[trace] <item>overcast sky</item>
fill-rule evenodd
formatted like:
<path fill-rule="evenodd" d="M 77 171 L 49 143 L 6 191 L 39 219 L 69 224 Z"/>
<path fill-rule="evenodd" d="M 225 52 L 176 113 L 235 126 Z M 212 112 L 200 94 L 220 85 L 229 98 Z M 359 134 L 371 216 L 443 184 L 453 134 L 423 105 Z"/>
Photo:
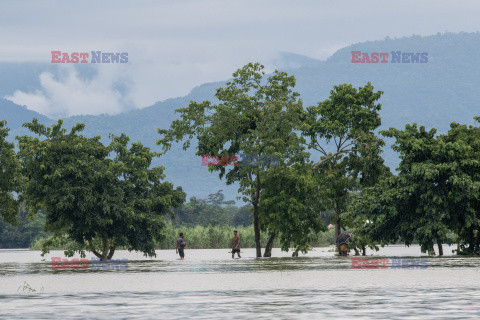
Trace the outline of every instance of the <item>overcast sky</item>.
<path fill-rule="evenodd" d="M 261 61 L 269 66 L 279 52 L 292 52 L 319 59 L 325 59 L 341 47 L 363 41 L 416 35 L 431 35 L 440 32 L 480 31 L 480 1 L 403 0 L 399 1 L 281 1 L 277 0 L 267 1 L 117 1 L 8 1 L 2 0 L 0 4 L 0 61 L 33 61 L 50 63 L 52 49 L 67 52 L 89 52 L 96 49 L 105 52 L 128 52 L 129 63 L 125 64 L 98 65 L 99 73 L 94 79 L 84 79 L 78 76 L 73 66 L 66 66 L 62 76 L 43 73 L 40 78 L 42 89 L 32 92 L 13 92 L 6 98 L 47 115 L 60 115 L 116 113 L 128 106 L 142 108 L 160 100 L 185 95 L 196 85 L 229 78 L 235 69 L 250 61 Z M 115 85 L 120 81 L 128 86 L 120 91 Z"/>

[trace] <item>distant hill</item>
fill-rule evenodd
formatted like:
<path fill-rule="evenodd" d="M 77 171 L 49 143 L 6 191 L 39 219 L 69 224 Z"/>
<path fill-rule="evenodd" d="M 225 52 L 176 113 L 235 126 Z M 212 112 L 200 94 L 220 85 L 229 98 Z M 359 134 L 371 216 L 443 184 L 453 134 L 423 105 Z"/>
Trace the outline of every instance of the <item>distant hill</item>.
<path fill-rule="evenodd" d="M 35 117 L 42 122 L 47 122 L 51 120 L 49 118 L 34 111 L 28 109 L 24 106 L 20 106 L 10 101 L 4 99 L 0 99 L 0 120 L 7 120 L 8 124 L 8 127 L 12 130 L 10 134 L 10 139 L 12 132 L 17 132 L 25 121 L 31 121 Z"/>
<path fill-rule="evenodd" d="M 477 56 L 480 51 L 480 33 L 466 33 L 452 34 L 448 33 L 425 37 L 416 36 L 358 43 L 339 50 L 324 62 L 306 57 L 289 53 L 282 53 L 276 62 L 286 71 L 298 77 L 296 89 L 301 95 L 305 106 L 314 104 L 327 98 L 334 84 L 351 83 L 357 87 L 366 84 L 369 80 L 377 89 L 385 92 L 381 100 L 382 106 L 382 128 L 394 127 L 401 128 L 406 124 L 414 122 L 431 127 L 436 127 L 442 132 L 447 131 L 452 121 L 471 124 L 473 116 L 480 115 L 480 91 L 478 87 L 480 76 L 480 66 L 477 62 Z M 76 122 L 85 122 L 87 135 L 100 135 L 106 140 L 110 132 L 117 134 L 124 132 L 135 141 L 140 141 L 158 151 L 155 141 L 158 137 L 156 127 L 167 128 L 175 116 L 174 109 L 187 106 L 190 100 L 199 100 L 212 99 L 216 88 L 226 82 L 204 84 L 195 88 L 187 96 L 163 101 L 146 108 L 111 116 L 78 116 L 65 119 L 65 123 L 69 128 Z M 201 158 L 194 156 L 194 149 L 184 151 L 177 146 L 155 163 L 166 166 L 167 179 L 178 185 L 182 186 L 189 196 L 203 197 L 220 189 L 224 190 L 227 199 L 234 199 L 236 195 L 236 187 L 232 186 L 227 187 L 216 175 L 208 173 L 207 168 L 201 166 Z M 357 50 L 368 53 L 397 51 L 408 52 L 428 52 L 428 63 L 400 64 L 387 63 L 383 64 L 351 64 L 351 52 Z M 52 120 L 5 100 L 0 100 L 0 119 L 7 119 L 13 135 L 25 132 L 20 127 L 23 122 L 30 121 L 35 116 L 50 124 Z M 398 156 L 388 148 L 385 153 L 386 162 L 393 168 L 398 164 Z M 0 87 L 8 80 L 0 76 Z M 7 93 L 0 89 L 0 93 L 12 94 L 14 88 Z M 13 83 L 22 83 L 14 78 Z"/>

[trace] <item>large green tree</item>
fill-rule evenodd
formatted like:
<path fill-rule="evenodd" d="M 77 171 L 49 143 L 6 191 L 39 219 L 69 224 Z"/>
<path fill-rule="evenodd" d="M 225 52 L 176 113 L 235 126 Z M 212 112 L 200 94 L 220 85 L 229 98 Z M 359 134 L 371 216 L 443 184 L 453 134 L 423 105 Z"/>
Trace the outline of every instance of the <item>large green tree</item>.
<path fill-rule="evenodd" d="M 160 241 L 165 223 L 163 215 L 171 213 L 171 209 L 184 201 L 184 193 L 173 189 L 172 183 L 164 182 L 163 167 L 150 168 L 151 161 L 157 154 L 140 143 L 132 143 L 130 147 L 128 136 L 111 136 L 112 141 L 110 145 L 106 146 L 100 142 L 100 137 L 89 138 L 79 135 L 85 125 L 77 123 L 68 134 L 61 121 L 51 127 L 47 127 L 34 120 L 23 125 L 40 137 L 25 136 L 19 137 L 19 155 L 23 165 L 23 172 L 28 179 L 23 196 L 33 212 L 44 209 L 46 213 L 46 230 L 52 232 L 54 236 L 60 238 L 65 236 L 77 243 L 79 251 L 89 250 L 102 259 L 111 259 L 117 247 L 121 246 L 131 250 L 142 251 L 145 255 L 154 256 L 156 241 Z"/>
<path fill-rule="evenodd" d="M 404 131 L 392 128 L 381 133 L 396 140 L 392 148 L 400 154 L 401 160 L 397 175 L 384 180 L 376 186 L 365 191 L 356 201 L 354 210 L 360 215 L 366 216 L 370 222 L 364 227 L 374 239 L 387 242 L 402 241 L 409 245 L 415 240 L 419 241 L 422 251 L 434 254 L 434 244 L 437 244 L 439 255 L 443 254 L 442 243 L 447 242 L 447 234 L 452 231 L 459 235 L 462 249 L 469 253 L 479 253 L 480 235 L 480 132 L 478 127 L 461 125 L 453 123 L 448 134 L 437 135 L 435 128 L 427 131 L 423 126 L 419 127 L 415 124 L 406 126 Z"/>
<path fill-rule="evenodd" d="M 374 92 L 374 87 L 368 82 L 364 87 L 356 89 L 350 84 L 343 84 L 336 86 L 331 90 L 329 98 L 321 102 L 316 106 L 307 107 L 307 115 L 303 128 L 303 135 L 308 138 L 308 147 L 320 152 L 320 158 L 313 166 L 319 189 L 320 197 L 329 209 L 334 209 L 333 221 L 335 225 L 335 237 L 346 227 L 343 219 L 352 193 L 366 186 L 374 184 L 389 170 L 384 165 L 380 155 L 384 142 L 374 132 L 381 124 L 379 113 L 381 106 L 377 101 L 381 98 L 382 91 Z"/>
<path fill-rule="evenodd" d="M 422 251 L 428 251 L 433 254 L 433 243 L 438 243 L 440 254 L 442 254 L 441 244 L 445 240 L 448 229 L 448 201 L 445 197 L 448 188 L 443 182 L 445 172 L 442 168 L 449 170 L 447 162 L 438 152 L 442 153 L 440 142 L 436 137 L 436 129 L 428 131 L 423 127 L 418 128 L 416 124 L 407 125 L 404 131 L 392 128 L 383 133 L 388 137 L 394 137 L 396 140 L 393 146 L 394 150 L 400 153 L 401 159 L 398 176 L 393 181 L 393 189 L 396 194 L 396 200 L 401 202 L 395 204 L 400 215 L 401 223 L 401 230 L 406 230 L 398 235 L 409 245 L 416 238 L 422 246 Z"/>
<path fill-rule="evenodd" d="M 441 155 L 441 162 L 438 167 L 443 171 L 445 179 L 444 184 L 448 189 L 444 193 L 448 198 L 448 224 L 450 229 L 454 231 L 458 235 L 460 244 L 459 253 L 472 254 L 480 254 L 480 127 L 463 125 L 452 123 L 451 128 L 447 135 L 441 135 L 437 156 Z M 480 117 L 475 117 L 476 122 L 480 122 Z"/>
<path fill-rule="evenodd" d="M 262 185 L 266 186 L 262 192 L 262 204 L 259 208 L 260 225 L 262 231 L 268 231 L 270 234 L 265 250 L 264 256 L 271 256 L 271 249 L 276 236 L 280 238 L 281 249 L 287 252 L 290 245 L 293 244 L 294 250 L 293 255 L 297 256 L 299 251 L 307 252 L 309 248 L 308 244 L 314 242 L 315 233 L 321 230 L 326 230 L 319 214 L 320 210 L 319 203 L 320 199 L 318 198 L 319 188 L 312 174 L 311 165 L 307 163 L 303 164 L 297 164 L 290 166 L 281 166 L 269 168 L 268 173 L 262 177 Z"/>
<path fill-rule="evenodd" d="M 16 224 L 19 205 L 19 201 L 16 197 L 16 193 L 20 192 L 22 184 L 22 178 L 20 174 L 20 165 L 14 150 L 14 144 L 7 141 L 7 138 L 9 130 L 6 126 L 6 121 L 0 121 L 0 216 L 6 221 L 12 224 Z"/>
<path fill-rule="evenodd" d="M 207 154 L 221 157 L 230 157 L 243 154 L 260 159 L 274 156 L 279 157 L 275 167 L 265 161 L 258 161 L 253 164 L 247 164 L 247 159 L 240 159 L 237 166 L 210 166 L 209 170 L 219 173 L 220 178 L 225 177 L 227 185 L 238 182 L 240 186 L 239 190 L 245 201 L 251 204 L 253 212 L 253 224 L 255 232 L 256 256 L 261 258 L 260 229 L 269 230 L 270 238 L 264 256 L 270 256 L 273 239 L 278 235 L 294 240 L 294 245 L 299 248 L 305 244 L 306 236 L 288 237 L 292 230 L 290 225 L 278 223 L 276 216 L 287 215 L 292 219 L 305 218 L 313 223 L 305 224 L 305 228 L 294 231 L 298 233 L 308 233 L 318 228 L 317 217 L 310 210 L 299 215 L 294 215 L 295 210 L 304 210 L 308 195 L 290 190 L 292 183 L 282 185 L 277 170 L 285 170 L 289 167 L 301 174 L 305 173 L 299 168 L 308 161 L 308 154 L 304 149 L 305 142 L 298 133 L 304 116 L 304 111 L 298 93 L 294 92 L 295 78 L 277 70 L 270 77 L 264 77 L 263 65 L 257 64 L 248 64 L 234 73 L 233 78 L 225 87 L 218 88 L 215 96 L 220 102 L 214 105 L 209 101 L 191 102 L 189 107 L 176 110 L 181 113 L 181 118 L 173 122 L 169 130 L 158 130 L 163 137 L 156 142 L 164 146 L 165 151 L 169 149 L 173 141 L 179 142 L 186 138 L 183 144 L 184 149 L 188 148 L 193 137 L 198 138 L 197 156 Z M 287 201 L 281 201 L 275 206 L 268 204 L 268 199 L 274 192 L 267 192 L 270 187 L 283 192 L 283 196 L 291 198 Z M 306 183 L 306 177 L 300 175 L 293 177 L 300 184 Z M 292 209 L 296 204 L 302 204 L 299 208 Z M 298 197 L 297 202 L 292 199 Z"/>

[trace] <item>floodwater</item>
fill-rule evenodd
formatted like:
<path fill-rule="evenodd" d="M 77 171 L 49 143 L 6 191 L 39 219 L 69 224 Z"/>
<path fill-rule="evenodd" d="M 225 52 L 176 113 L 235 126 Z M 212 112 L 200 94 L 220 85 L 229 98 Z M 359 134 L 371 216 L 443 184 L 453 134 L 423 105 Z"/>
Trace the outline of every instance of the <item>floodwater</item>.
<path fill-rule="evenodd" d="M 422 255 L 418 246 L 407 247 L 395 245 L 383 248 L 378 252 L 367 251 L 369 258 L 388 258 L 390 262 L 385 269 L 352 269 L 352 257 L 337 257 L 327 248 L 316 248 L 307 254 L 294 258 L 278 249 L 273 250 L 274 258 L 254 259 L 255 249 L 242 249 L 242 259 L 232 259 L 228 249 L 185 250 L 186 260 L 179 260 L 174 250 L 158 250 L 156 258 L 144 258 L 142 254 L 116 250 L 114 259 L 128 259 L 127 269 L 95 270 L 91 268 L 64 270 L 52 269 L 51 257 L 63 257 L 62 251 L 53 251 L 44 259 L 38 251 L 18 250 L 0 250 L 0 319 L 257 319 L 327 319 L 331 318 L 382 319 L 480 319 L 480 257 L 456 257 L 450 253 L 454 247 L 444 246 L 445 257 L 429 257 Z M 391 268 L 393 257 L 422 259 L 422 267 Z"/>

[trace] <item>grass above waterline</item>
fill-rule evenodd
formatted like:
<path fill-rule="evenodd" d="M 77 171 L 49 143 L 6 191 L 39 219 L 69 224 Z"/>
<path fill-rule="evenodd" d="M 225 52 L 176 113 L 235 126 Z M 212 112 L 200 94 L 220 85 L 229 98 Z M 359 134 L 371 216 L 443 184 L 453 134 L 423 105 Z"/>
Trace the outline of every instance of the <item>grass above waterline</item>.
<path fill-rule="evenodd" d="M 184 238 L 189 249 L 216 249 L 231 248 L 231 242 L 234 230 L 238 230 L 238 235 L 241 239 L 241 248 L 254 248 L 255 244 L 254 231 L 253 226 L 242 227 L 224 226 L 203 226 L 187 227 L 175 226 L 168 224 L 165 230 L 165 238 L 157 244 L 156 249 L 174 249 L 176 241 L 180 232 L 184 233 Z M 321 247 L 331 245 L 335 243 L 334 229 L 325 232 L 321 232 L 316 235 L 317 240 L 309 244 L 313 247 Z M 67 241 L 68 242 L 56 243 L 49 250 L 63 250 L 75 248 L 75 243 Z M 31 250 L 41 250 L 42 246 L 46 239 L 44 238 L 35 241 L 30 247 Z M 267 232 L 262 232 L 261 237 L 261 244 L 264 248 L 269 236 Z M 277 238 L 274 242 L 274 247 L 281 247 Z M 118 250 L 125 249 L 120 247 Z"/>

